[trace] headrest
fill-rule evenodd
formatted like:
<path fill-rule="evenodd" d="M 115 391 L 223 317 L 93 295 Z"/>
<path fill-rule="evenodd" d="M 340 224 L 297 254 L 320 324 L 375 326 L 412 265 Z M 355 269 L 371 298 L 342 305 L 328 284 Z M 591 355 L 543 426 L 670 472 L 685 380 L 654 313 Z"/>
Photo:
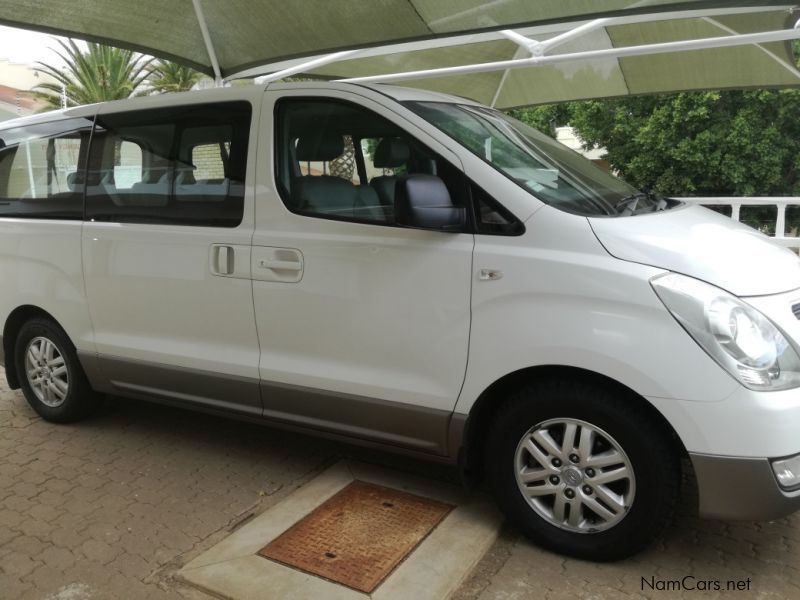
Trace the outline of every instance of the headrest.
<path fill-rule="evenodd" d="M 408 161 L 410 154 L 409 148 L 405 141 L 399 138 L 383 138 L 378 144 L 375 150 L 373 163 L 376 168 L 395 168 L 403 165 Z"/>
<path fill-rule="evenodd" d="M 436 161 L 432 159 L 425 159 L 418 161 L 417 170 L 420 173 L 432 175 L 437 175 L 437 168 Z"/>
<path fill-rule="evenodd" d="M 66 181 L 69 191 L 73 192 L 77 191 L 79 185 L 83 183 L 82 178 L 83 180 L 82 173 L 76 172 L 72 172 L 67 175 Z"/>
<path fill-rule="evenodd" d="M 296 148 L 296 159 L 299 161 L 329 161 L 341 156 L 344 152 L 344 143 L 342 135 L 327 131 L 320 134 L 299 137 Z"/>

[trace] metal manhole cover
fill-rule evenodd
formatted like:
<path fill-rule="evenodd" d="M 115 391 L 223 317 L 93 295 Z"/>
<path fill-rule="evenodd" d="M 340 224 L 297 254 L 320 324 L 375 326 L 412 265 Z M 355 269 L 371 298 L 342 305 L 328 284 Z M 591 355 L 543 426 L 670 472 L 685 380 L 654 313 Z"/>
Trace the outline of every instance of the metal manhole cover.
<path fill-rule="evenodd" d="M 371 593 L 442 520 L 454 506 L 404 492 L 360 481 L 353 481 L 258 552 L 262 556 L 365 593 Z"/>

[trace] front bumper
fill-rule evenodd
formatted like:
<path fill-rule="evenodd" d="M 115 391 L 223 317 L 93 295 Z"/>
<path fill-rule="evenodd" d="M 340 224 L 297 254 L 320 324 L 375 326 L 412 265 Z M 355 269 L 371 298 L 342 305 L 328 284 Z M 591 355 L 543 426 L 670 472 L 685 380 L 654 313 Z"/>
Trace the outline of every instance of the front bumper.
<path fill-rule="evenodd" d="M 690 453 L 698 485 L 699 499 L 699 512 L 701 517 L 726 520 L 740 520 L 769 521 L 784 517 L 800 509 L 800 490 L 786 491 L 779 486 L 769 460 L 765 458 L 749 458 L 718 456 L 694 453 Z"/>

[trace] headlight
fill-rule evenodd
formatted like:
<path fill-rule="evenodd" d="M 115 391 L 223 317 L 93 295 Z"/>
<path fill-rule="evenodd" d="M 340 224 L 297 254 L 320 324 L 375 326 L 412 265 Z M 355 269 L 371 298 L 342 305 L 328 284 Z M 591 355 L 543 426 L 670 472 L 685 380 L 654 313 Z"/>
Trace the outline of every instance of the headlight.
<path fill-rule="evenodd" d="M 800 386 L 800 358 L 795 350 L 773 323 L 757 310 L 729 293 L 696 279 L 673 273 L 669 273 L 650 280 L 654 290 L 670 312 L 703 349 L 717 362 L 745 386 L 754 390 L 782 390 Z"/>

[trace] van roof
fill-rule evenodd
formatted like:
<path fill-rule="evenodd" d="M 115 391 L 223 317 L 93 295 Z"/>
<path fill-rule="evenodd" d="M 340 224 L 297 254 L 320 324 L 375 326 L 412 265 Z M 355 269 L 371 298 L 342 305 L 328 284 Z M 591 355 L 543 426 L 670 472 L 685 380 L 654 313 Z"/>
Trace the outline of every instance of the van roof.
<path fill-rule="evenodd" d="M 468 99 L 419 89 L 380 84 L 362 84 L 316 81 L 246 85 L 153 95 L 80 106 L 47 112 L 0 122 L 0 130 L 46 122 L 63 118 L 91 117 L 101 108 L 115 110 L 130 110 L 180 105 L 188 102 L 195 103 L 220 101 L 252 98 L 259 93 L 266 90 L 326 89 L 358 92 L 369 89 L 400 102 L 407 101 L 421 101 L 478 104 Z"/>

